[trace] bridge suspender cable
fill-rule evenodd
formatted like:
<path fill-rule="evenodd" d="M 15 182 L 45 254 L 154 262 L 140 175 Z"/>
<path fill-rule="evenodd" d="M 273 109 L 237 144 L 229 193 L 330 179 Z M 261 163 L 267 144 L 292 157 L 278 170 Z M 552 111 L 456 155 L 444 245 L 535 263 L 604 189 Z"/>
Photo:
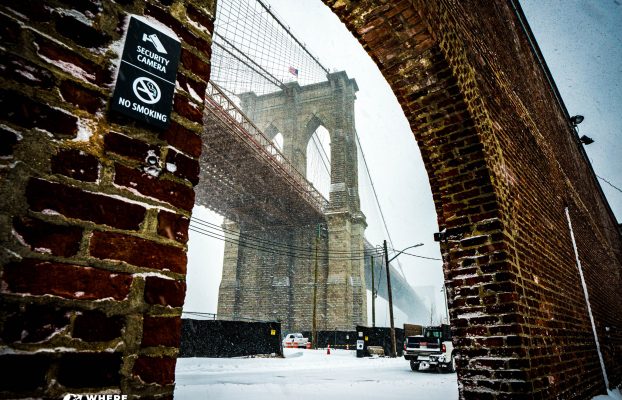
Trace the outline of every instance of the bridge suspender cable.
<path fill-rule="evenodd" d="M 386 221 L 384 214 L 382 210 L 378 196 L 369 169 L 358 135 L 355 131 L 354 134 L 362 157 L 364 166 L 369 179 L 374 197 L 385 229 L 389 243 L 390 243 L 392 248 L 394 248 L 394 246 Z M 400 268 L 400 272 L 403 278 L 406 279 L 403 272 L 399 259 L 397 262 Z"/>
<path fill-rule="evenodd" d="M 323 66 L 315 56 L 309 52 L 305 45 L 298 40 L 291 32 L 289 28 L 284 24 L 281 21 L 271 10 L 271 8 L 265 5 L 261 0 L 256 0 L 274 19 L 290 36 L 317 64 L 319 66 L 328 74 L 329 70 Z"/>

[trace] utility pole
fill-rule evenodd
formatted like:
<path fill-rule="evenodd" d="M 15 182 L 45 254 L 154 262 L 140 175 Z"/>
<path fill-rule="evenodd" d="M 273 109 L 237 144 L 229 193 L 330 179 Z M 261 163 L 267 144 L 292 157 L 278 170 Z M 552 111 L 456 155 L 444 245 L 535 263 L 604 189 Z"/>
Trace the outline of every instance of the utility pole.
<path fill-rule="evenodd" d="M 374 258 L 373 253 L 370 258 L 371 258 L 371 271 L 372 291 L 372 327 L 375 327 L 375 305 L 376 291 L 375 287 L 374 268 L 375 268 L 374 263 Z"/>
<path fill-rule="evenodd" d="M 390 326 L 391 343 L 392 345 L 391 352 L 390 356 L 394 358 L 397 357 L 396 340 L 395 334 L 394 319 L 393 310 L 392 291 L 391 286 L 389 262 L 388 256 L 387 243 L 385 239 L 383 243 L 386 268 L 387 282 L 388 298 L 389 304 Z"/>
<path fill-rule="evenodd" d="M 312 345 L 313 349 L 317 349 L 317 333 L 316 320 L 317 298 L 317 292 L 318 270 L 318 245 L 320 233 L 320 226 L 318 223 L 317 228 L 317 233 L 315 239 L 315 259 L 314 278 L 313 301 L 313 306 L 312 329 Z"/>
<path fill-rule="evenodd" d="M 391 357 L 397 357 L 397 353 L 394 322 L 393 309 L 392 293 L 390 277 L 390 262 L 392 261 L 407 250 L 411 248 L 418 247 L 423 245 L 423 243 L 419 243 L 408 247 L 398 252 L 389 260 L 388 256 L 387 243 L 385 239 L 383 244 L 384 248 L 384 252 L 386 268 L 387 281 L 388 297 L 389 305 L 390 323 L 390 327 L 392 346 L 392 352 Z"/>

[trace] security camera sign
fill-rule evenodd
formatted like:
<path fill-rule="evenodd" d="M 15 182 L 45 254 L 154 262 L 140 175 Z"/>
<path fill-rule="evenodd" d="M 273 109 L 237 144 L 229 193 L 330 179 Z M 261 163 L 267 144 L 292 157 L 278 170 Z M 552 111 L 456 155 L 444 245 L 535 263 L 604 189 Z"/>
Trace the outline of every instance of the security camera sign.
<path fill-rule="evenodd" d="M 168 128 L 175 87 L 176 76 L 181 50 L 181 43 L 176 39 L 163 32 L 159 29 L 143 20 L 131 16 L 129 24 L 116 83 L 110 106 L 112 110 L 159 128 Z"/>

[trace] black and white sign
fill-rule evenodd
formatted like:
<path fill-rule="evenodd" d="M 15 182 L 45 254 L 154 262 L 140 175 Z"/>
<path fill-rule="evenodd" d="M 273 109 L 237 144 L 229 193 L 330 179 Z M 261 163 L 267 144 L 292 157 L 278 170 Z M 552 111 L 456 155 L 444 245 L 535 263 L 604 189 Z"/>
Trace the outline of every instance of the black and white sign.
<path fill-rule="evenodd" d="M 175 87 L 176 76 L 181 50 L 181 43 L 176 39 L 163 32 L 156 27 L 131 16 L 116 84 L 111 103 L 111 109 L 120 113 L 163 129 L 168 128 Z"/>

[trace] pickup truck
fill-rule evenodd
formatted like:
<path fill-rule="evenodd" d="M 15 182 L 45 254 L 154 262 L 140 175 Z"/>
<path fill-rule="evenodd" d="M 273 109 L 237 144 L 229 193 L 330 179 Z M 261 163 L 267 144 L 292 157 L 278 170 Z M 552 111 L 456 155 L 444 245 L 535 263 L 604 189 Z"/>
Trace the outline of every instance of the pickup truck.
<path fill-rule="evenodd" d="M 286 335 L 282 342 L 283 343 L 283 347 L 306 348 L 308 342 L 309 342 L 308 338 L 303 337 L 302 333 L 291 333 Z"/>
<path fill-rule="evenodd" d="M 423 334 L 419 336 L 408 336 L 404 342 L 404 358 L 410 361 L 410 366 L 413 371 L 424 369 L 436 368 L 448 372 L 455 372 L 455 366 L 454 350 L 451 338 L 451 332 L 448 325 L 432 326 L 423 328 Z"/>

